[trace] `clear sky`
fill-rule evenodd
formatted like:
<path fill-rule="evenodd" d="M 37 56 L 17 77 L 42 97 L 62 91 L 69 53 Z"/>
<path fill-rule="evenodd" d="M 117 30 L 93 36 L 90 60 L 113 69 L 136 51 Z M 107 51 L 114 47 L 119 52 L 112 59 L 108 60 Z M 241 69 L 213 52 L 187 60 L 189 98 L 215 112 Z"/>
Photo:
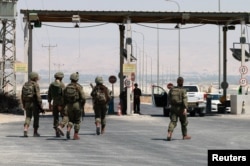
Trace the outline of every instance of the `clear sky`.
<path fill-rule="evenodd" d="M 56 46 L 51 48 L 51 69 L 55 71 L 59 69 L 65 72 L 72 72 L 77 71 L 84 73 L 115 75 L 119 72 L 119 29 L 117 24 L 105 24 L 107 25 L 86 28 L 89 24 L 80 23 L 80 26 L 85 26 L 85 28 L 56 28 L 42 25 L 42 28 L 35 28 L 33 32 L 33 69 L 37 71 L 42 70 L 48 70 L 49 54 L 48 45 Z M 178 11 L 178 7 L 176 3 L 163 0 L 18 0 L 17 5 L 18 10 L 17 25 L 17 59 L 23 61 L 24 57 L 23 45 L 23 34 L 24 24 L 22 21 L 23 15 L 19 13 L 21 9 L 58 10 L 75 10 L 124 11 Z M 197 72 L 201 74 L 218 74 L 218 27 L 214 25 L 206 25 L 194 28 L 194 25 L 182 25 L 181 34 L 181 75 L 190 72 Z M 178 54 L 178 30 L 174 28 L 175 24 L 159 24 L 160 28 L 170 29 L 168 30 L 159 30 L 159 36 L 160 72 L 165 73 L 173 73 L 177 74 Z M 218 12 L 220 3 L 220 11 L 227 12 L 249 12 L 250 0 L 176 0 L 180 7 L 180 11 L 201 12 Z M 147 57 L 147 72 L 150 73 L 151 67 L 151 58 L 152 60 L 152 72 L 156 75 L 157 41 L 157 29 L 133 24 L 131 29 L 144 34 L 144 50 Z M 239 75 L 240 62 L 234 59 L 229 48 L 232 48 L 234 42 L 238 43 L 241 33 L 241 26 L 236 26 L 235 31 L 228 31 L 228 74 Z M 142 35 L 138 33 L 132 33 L 133 40 L 135 41 L 138 49 L 135 53 L 139 60 L 142 57 L 143 41 Z M 64 24 L 60 24 L 50 23 L 50 25 L 73 27 L 74 23 Z M 247 42 L 249 42 L 248 37 L 248 31 L 249 27 L 247 27 Z M 156 27 L 156 23 L 149 26 Z"/>

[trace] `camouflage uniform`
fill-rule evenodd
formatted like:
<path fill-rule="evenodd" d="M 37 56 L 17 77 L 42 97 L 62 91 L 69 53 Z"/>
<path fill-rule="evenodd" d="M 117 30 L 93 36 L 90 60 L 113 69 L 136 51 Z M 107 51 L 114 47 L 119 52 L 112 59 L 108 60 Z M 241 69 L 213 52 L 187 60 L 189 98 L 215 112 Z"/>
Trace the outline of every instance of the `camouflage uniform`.
<path fill-rule="evenodd" d="M 26 116 L 24 124 L 24 137 L 28 137 L 28 129 L 30 125 L 32 117 L 33 115 L 34 119 L 33 125 L 34 131 L 34 135 L 32 135 L 36 137 L 41 135 L 37 132 L 37 131 L 39 127 L 39 116 L 40 110 L 39 112 L 39 107 L 42 108 L 42 100 L 40 94 L 40 89 L 38 84 L 37 81 L 39 78 L 38 74 L 35 72 L 31 72 L 29 75 L 29 81 L 24 84 L 29 83 L 33 84 L 34 92 L 35 93 L 33 97 L 34 98 L 30 98 L 24 97 L 23 92 L 22 90 L 21 98 L 23 106 L 26 112 Z"/>
<path fill-rule="evenodd" d="M 59 126 L 58 125 L 58 129 L 61 135 L 64 135 L 62 129 L 68 122 L 67 129 L 67 138 L 70 139 L 70 131 L 73 126 L 74 126 L 74 139 L 76 140 L 80 139 L 78 135 L 78 133 L 80 129 L 81 120 L 82 112 L 82 108 L 84 108 L 85 102 L 86 100 L 84 92 L 82 86 L 79 84 L 77 82 L 79 78 L 78 73 L 74 73 L 70 75 L 71 83 L 67 85 L 65 89 L 64 90 L 64 97 L 63 95 L 64 101 L 64 106 L 65 104 L 64 110 L 65 110 L 63 119 Z M 70 87 L 71 85 L 75 86 L 77 88 L 78 94 L 77 101 L 73 102 L 73 103 L 68 101 L 66 94 L 65 96 L 65 91 L 69 85 Z"/>
<path fill-rule="evenodd" d="M 184 139 L 190 139 L 191 137 L 187 135 L 187 127 L 188 123 L 187 116 L 187 107 L 188 109 L 187 98 L 186 89 L 185 89 L 182 87 L 183 83 L 183 78 L 181 77 L 180 76 L 177 80 L 178 86 L 171 89 L 170 89 L 168 97 L 169 104 L 171 105 L 170 110 L 170 121 L 168 129 L 168 135 L 167 140 L 169 140 L 170 141 L 175 127 L 177 126 L 178 118 L 180 119 L 181 127 L 183 138 Z M 179 100 L 181 101 L 177 102 L 173 102 L 173 92 L 178 93 L 174 95 L 178 95 L 180 99 Z"/>
<path fill-rule="evenodd" d="M 96 84 L 95 88 L 94 86 L 90 95 L 92 96 L 93 104 L 93 108 L 95 113 L 96 135 L 104 134 L 106 125 L 106 115 L 108 108 L 108 104 L 111 98 L 109 89 L 104 85 L 103 86 L 103 81 L 102 77 L 98 76 L 95 80 Z M 95 98 L 96 94 L 96 89 L 99 88 L 99 87 L 105 89 L 106 93 L 106 97 L 107 99 L 106 103 L 103 104 L 97 103 Z"/>
<path fill-rule="evenodd" d="M 55 129 L 58 127 L 59 123 L 59 112 L 63 118 L 63 112 L 64 114 L 63 107 L 63 91 L 65 87 L 65 85 L 62 81 L 64 75 L 62 72 L 58 72 L 54 74 L 55 80 L 55 81 L 50 84 L 48 91 L 48 100 L 50 108 L 50 111 L 52 108 L 53 118 L 53 127 L 56 131 L 56 136 L 59 137 L 60 137 L 60 135 L 58 131 Z M 52 105 L 51 103 L 53 99 L 53 106 L 50 105 Z M 57 93 L 53 92 L 54 91 L 58 91 Z M 56 87 L 56 90 L 55 89 Z M 58 87 L 58 90 L 57 89 Z"/>

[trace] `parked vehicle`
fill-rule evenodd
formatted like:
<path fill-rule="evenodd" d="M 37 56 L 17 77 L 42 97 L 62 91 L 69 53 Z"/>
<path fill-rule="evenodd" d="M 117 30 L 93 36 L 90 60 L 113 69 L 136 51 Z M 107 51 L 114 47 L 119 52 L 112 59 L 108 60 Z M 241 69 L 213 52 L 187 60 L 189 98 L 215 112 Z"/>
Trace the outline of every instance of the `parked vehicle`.
<path fill-rule="evenodd" d="M 49 107 L 48 98 L 48 94 L 47 94 L 43 93 L 45 94 L 40 94 L 42 99 L 42 106 L 45 111 L 49 111 Z"/>
<path fill-rule="evenodd" d="M 210 104 L 211 103 L 210 107 L 208 104 L 210 103 L 206 102 L 206 108 L 208 109 L 207 112 L 211 112 L 209 111 L 213 112 L 220 113 L 220 110 L 218 108 L 221 106 L 222 102 L 221 104 L 220 100 L 222 96 L 222 94 L 218 93 L 208 93 L 207 96 L 207 102 L 209 98 L 211 100 Z M 227 105 L 229 106 L 226 106 L 225 110 L 226 112 L 230 112 L 231 108 L 230 110 L 230 104 Z M 227 102 L 231 103 L 228 101 L 227 101 Z"/>
<path fill-rule="evenodd" d="M 196 113 L 200 115 L 198 116 L 204 116 L 206 112 L 206 93 L 200 91 L 199 87 L 196 85 L 184 85 L 186 86 L 182 86 L 186 89 L 187 93 L 188 101 L 188 109 L 187 109 L 191 117 L 196 115 Z M 168 108 L 167 103 L 167 91 L 162 88 L 162 87 L 153 85 L 155 86 L 152 86 L 152 104 L 157 107 L 163 107 L 163 115 L 165 116 L 169 116 L 170 109 Z"/>

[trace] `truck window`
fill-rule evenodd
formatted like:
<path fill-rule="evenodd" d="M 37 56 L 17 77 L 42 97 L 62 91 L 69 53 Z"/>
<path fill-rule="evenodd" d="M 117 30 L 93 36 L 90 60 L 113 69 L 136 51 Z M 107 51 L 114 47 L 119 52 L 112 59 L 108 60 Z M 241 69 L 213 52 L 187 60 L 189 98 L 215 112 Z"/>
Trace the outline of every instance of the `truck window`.
<path fill-rule="evenodd" d="M 198 92 L 198 88 L 195 86 L 183 86 L 186 90 L 188 92 Z"/>

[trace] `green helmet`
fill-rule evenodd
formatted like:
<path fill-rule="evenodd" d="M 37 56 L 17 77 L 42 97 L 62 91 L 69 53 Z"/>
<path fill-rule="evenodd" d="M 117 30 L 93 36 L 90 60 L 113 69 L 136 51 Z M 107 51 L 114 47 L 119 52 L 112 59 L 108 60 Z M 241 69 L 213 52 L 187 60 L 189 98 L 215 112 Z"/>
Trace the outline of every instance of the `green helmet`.
<path fill-rule="evenodd" d="M 64 76 L 65 75 L 61 72 L 56 72 L 58 73 L 55 73 L 54 77 L 57 78 L 63 78 Z"/>
<path fill-rule="evenodd" d="M 32 81 L 33 80 L 36 78 L 40 78 L 39 77 L 38 73 L 34 72 L 30 72 L 29 77 Z"/>
<path fill-rule="evenodd" d="M 103 78 L 101 76 L 97 76 L 95 79 L 95 83 L 98 84 L 103 84 Z"/>
<path fill-rule="evenodd" d="M 70 80 L 77 81 L 78 81 L 79 77 L 80 76 L 76 73 L 72 73 L 70 76 Z"/>

